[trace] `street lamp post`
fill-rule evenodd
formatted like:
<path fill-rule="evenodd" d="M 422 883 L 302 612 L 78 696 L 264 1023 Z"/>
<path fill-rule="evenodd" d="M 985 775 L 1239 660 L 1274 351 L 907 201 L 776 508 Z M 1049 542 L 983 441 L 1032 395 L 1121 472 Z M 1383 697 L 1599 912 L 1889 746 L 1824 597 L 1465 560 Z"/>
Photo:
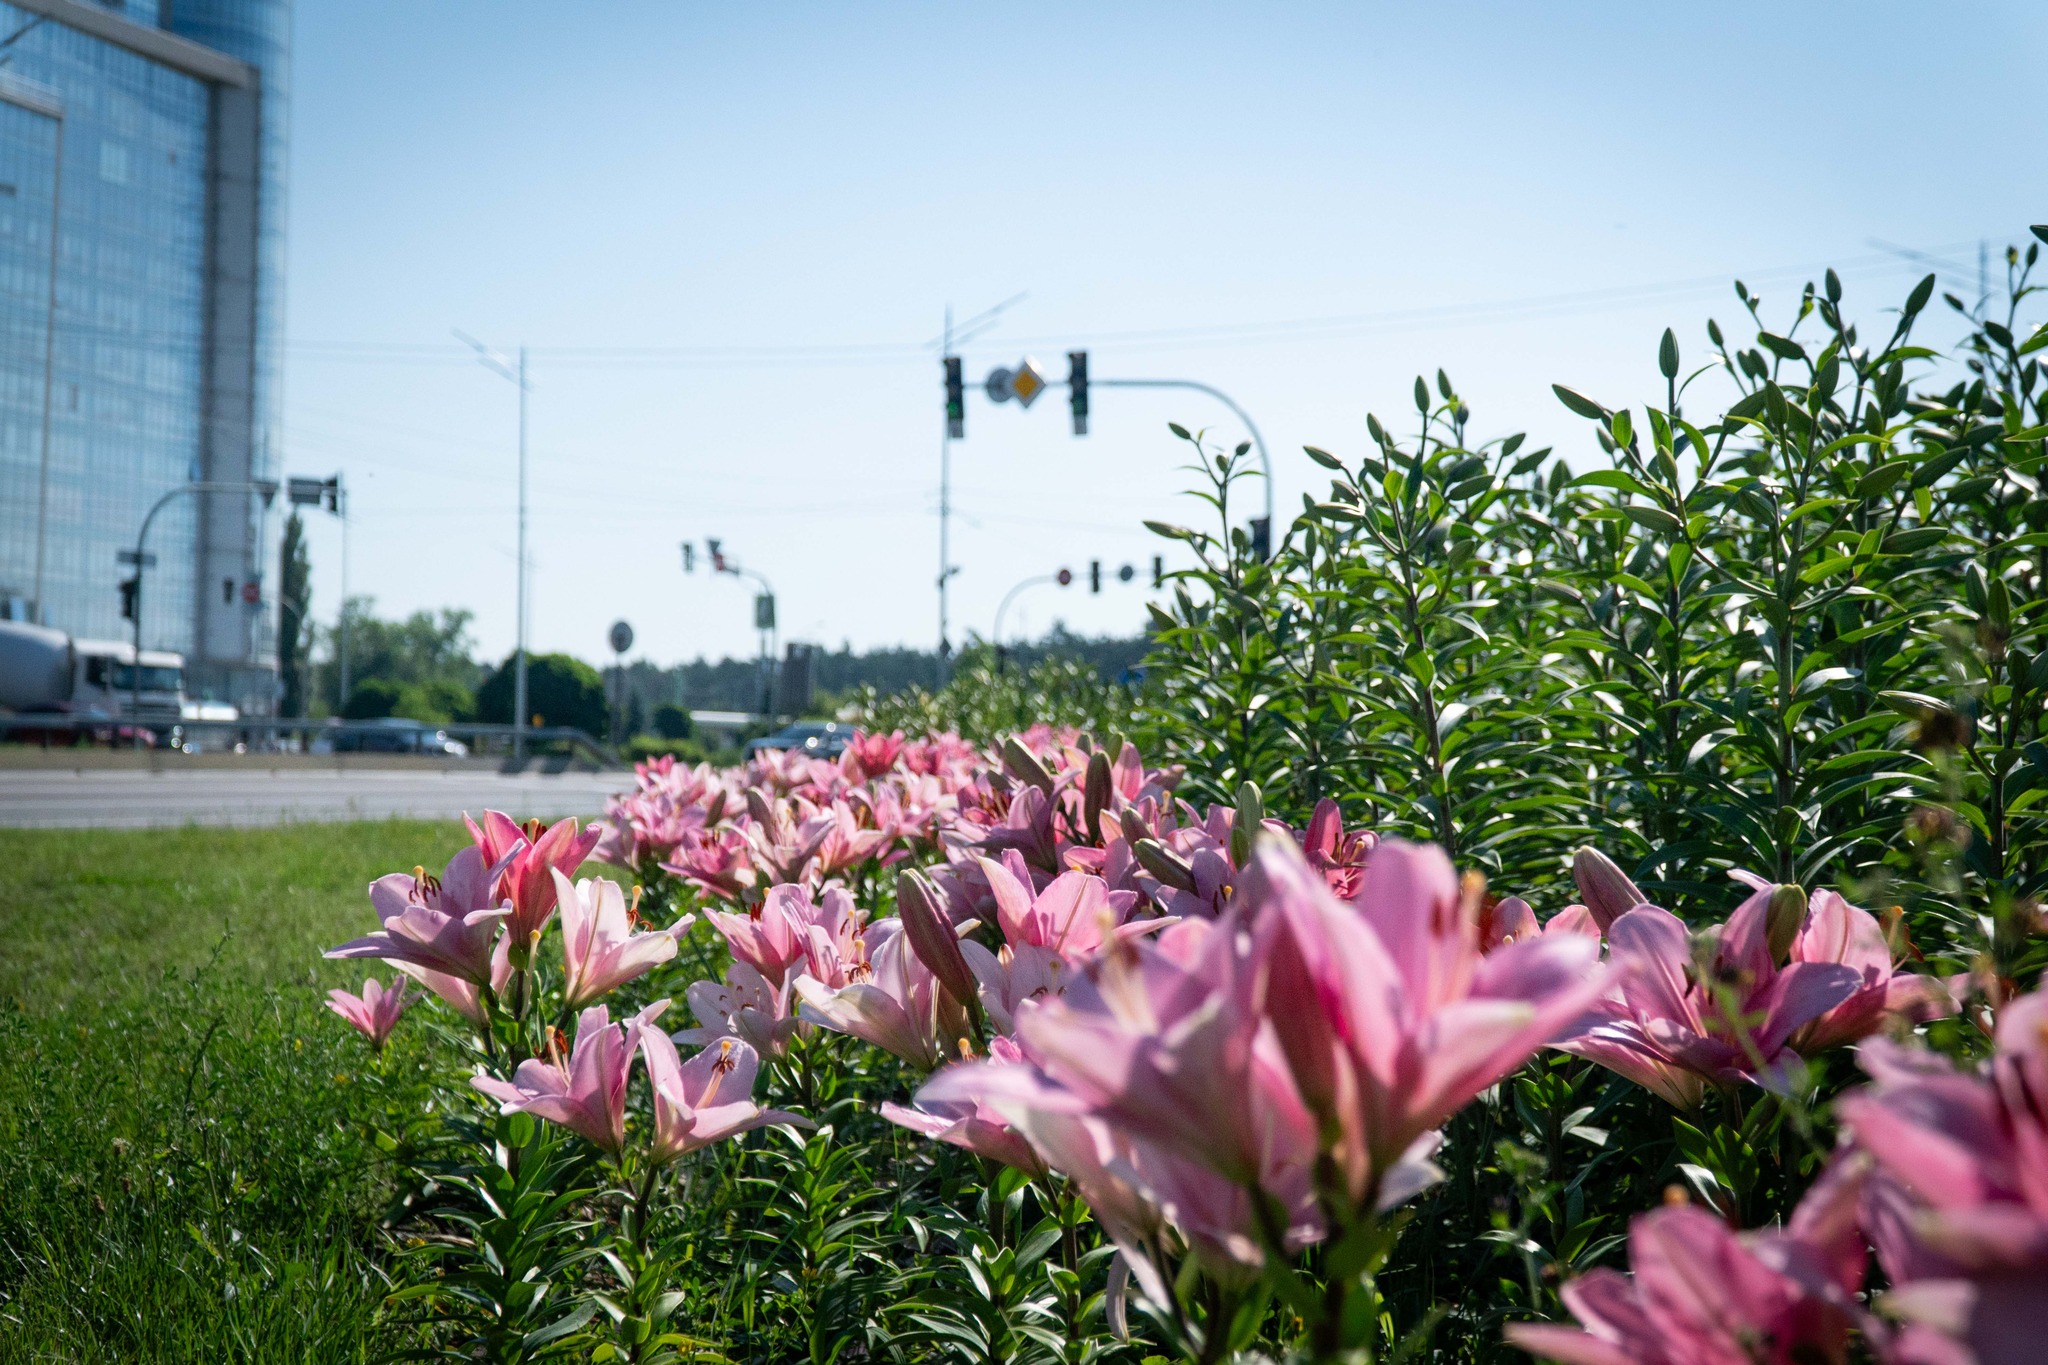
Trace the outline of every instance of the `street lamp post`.
<path fill-rule="evenodd" d="M 134 722 L 141 719 L 141 651 L 143 600 L 143 574 L 149 562 L 146 551 L 146 536 L 157 514 L 176 497 L 188 494 L 243 491 L 259 493 L 267 507 L 278 490 L 277 482 L 257 481 L 192 482 L 173 488 L 160 497 L 147 512 L 139 530 L 133 557 L 135 573 L 134 590 L 131 601 L 132 617 L 131 706 Z M 140 747 L 140 725 L 135 730 L 136 746 Z"/>
<path fill-rule="evenodd" d="M 1260 524 L 1265 536 L 1254 535 L 1255 541 L 1265 537 L 1270 545 L 1274 498 L 1271 461 L 1262 436 L 1248 414 L 1224 392 L 1208 384 L 1184 379 L 1142 379 L 1093 379 L 1088 382 L 1090 387 L 1145 388 L 1169 388 L 1196 391 L 1212 397 L 1230 410 L 1246 426 L 1261 464 L 1264 486 L 1264 512 Z"/>
<path fill-rule="evenodd" d="M 527 598 L 528 576 L 527 535 L 528 405 L 527 348 L 520 346 L 516 362 L 457 329 L 454 334 L 476 351 L 481 364 L 515 384 L 518 391 L 518 512 L 516 564 L 516 629 L 513 719 L 513 746 L 515 759 L 524 758 L 528 715 Z"/>

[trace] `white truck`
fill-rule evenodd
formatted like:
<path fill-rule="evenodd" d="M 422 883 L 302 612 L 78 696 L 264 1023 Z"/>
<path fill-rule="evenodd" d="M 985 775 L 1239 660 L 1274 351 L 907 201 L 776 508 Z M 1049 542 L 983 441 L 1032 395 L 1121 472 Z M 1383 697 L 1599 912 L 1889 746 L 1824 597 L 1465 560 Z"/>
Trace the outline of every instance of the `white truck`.
<path fill-rule="evenodd" d="M 168 729 L 193 719 L 235 719 L 211 714 L 227 708 L 194 706 L 183 697 L 184 658 L 176 652 L 141 650 L 140 677 L 136 676 L 137 652 L 130 642 L 74 638 L 61 630 L 21 621 L 0 620 L 0 708 L 21 713 L 134 722 L 156 729 Z"/>

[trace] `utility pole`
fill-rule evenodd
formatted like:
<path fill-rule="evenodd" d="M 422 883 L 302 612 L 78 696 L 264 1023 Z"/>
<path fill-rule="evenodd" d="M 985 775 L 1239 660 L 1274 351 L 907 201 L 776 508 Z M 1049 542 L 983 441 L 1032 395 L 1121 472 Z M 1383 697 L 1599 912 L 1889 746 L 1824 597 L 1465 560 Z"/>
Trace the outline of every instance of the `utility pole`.
<path fill-rule="evenodd" d="M 528 563 L 527 540 L 528 518 L 528 407 L 527 348 L 522 344 L 519 350 L 517 377 L 519 410 L 518 453 L 517 613 L 516 632 L 514 759 L 524 759 L 525 733 L 529 717 L 527 638 L 528 624 Z"/>
<path fill-rule="evenodd" d="M 477 352 L 480 363 L 515 384 L 518 390 L 518 493 L 514 699 L 513 708 L 513 751 L 515 759 L 524 758 L 528 723 L 528 566 L 527 543 L 528 400 L 527 347 L 520 346 L 516 362 L 458 329 L 453 334 Z"/>
<path fill-rule="evenodd" d="M 335 509 L 341 521 L 342 539 L 341 570 L 341 609 L 339 637 L 339 684 L 338 701 L 340 707 L 345 707 L 351 682 L 350 672 L 351 618 L 348 603 L 350 540 L 346 490 L 338 474 L 335 479 Z"/>
<path fill-rule="evenodd" d="M 940 523 L 940 562 L 937 583 L 939 599 L 939 631 L 937 681 L 941 687 L 948 681 L 950 670 L 949 608 L 949 581 L 959 570 L 950 560 L 950 444 L 964 436 L 964 385 L 960 358 L 953 353 L 956 344 L 963 344 L 998 324 L 1001 315 L 1028 295 L 1021 292 L 963 322 L 956 331 L 951 304 L 947 306 L 939 342 L 946 385 L 946 419 L 941 450 Z"/>

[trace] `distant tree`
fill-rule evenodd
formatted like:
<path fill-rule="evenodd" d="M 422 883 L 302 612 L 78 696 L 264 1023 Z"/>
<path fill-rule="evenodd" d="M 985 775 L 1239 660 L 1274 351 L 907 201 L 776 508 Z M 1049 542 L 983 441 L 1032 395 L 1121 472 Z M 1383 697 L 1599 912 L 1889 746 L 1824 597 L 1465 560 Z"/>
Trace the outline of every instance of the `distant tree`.
<path fill-rule="evenodd" d="M 310 592 L 310 561 L 301 517 L 295 510 L 285 524 L 280 549 L 281 608 L 278 643 L 278 654 L 283 693 L 280 703 L 280 715 L 287 717 L 306 716 L 309 690 L 307 674 L 310 639 L 306 618 Z"/>
<path fill-rule="evenodd" d="M 664 702 L 653 708 L 652 723 L 655 735 L 667 740 L 684 740 L 692 737 L 694 724 L 688 710 L 680 705 Z"/>
<path fill-rule="evenodd" d="M 466 696 L 480 684 L 487 670 L 472 658 L 474 643 L 468 632 L 473 613 L 458 608 L 416 612 L 402 620 L 383 620 L 375 616 L 373 598 L 354 597 L 345 606 L 348 630 L 351 695 L 355 681 L 377 679 L 402 687 L 442 684 Z M 323 680 L 329 691 L 329 705 L 338 711 L 347 709 L 333 692 L 339 687 L 339 669 L 331 669 Z M 339 629 L 324 632 L 331 645 L 340 638 Z M 454 719 L 453 713 L 431 718 Z M 437 693 L 444 700 L 457 694 Z"/>
<path fill-rule="evenodd" d="M 529 720 L 538 715 L 541 725 L 577 727 L 594 736 L 606 732 L 607 704 L 603 680 L 595 668 L 568 655 L 559 653 L 528 656 L 528 680 Z M 515 680 L 512 657 L 508 657 L 476 691 L 476 714 L 482 722 L 511 724 Z"/>

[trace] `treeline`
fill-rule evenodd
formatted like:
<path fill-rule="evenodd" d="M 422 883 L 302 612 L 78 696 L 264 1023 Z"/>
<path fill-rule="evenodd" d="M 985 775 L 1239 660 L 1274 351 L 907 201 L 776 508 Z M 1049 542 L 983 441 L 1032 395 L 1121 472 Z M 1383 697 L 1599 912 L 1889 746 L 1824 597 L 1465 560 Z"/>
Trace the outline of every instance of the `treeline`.
<path fill-rule="evenodd" d="M 284 652 L 285 686 L 295 714 L 363 719 L 399 716 L 430 722 L 473 721 L 508 724 L 511 719 L 511 660 L 479 661 L 468 610 L 419 611 L 399 620 L 378 617 L 372 597 L 358 597 L 346 604 L 345 625 L 310 625 L 299 648 Z M 700 710 L 754 712 L 761 708 L 765 682 L 759 659 L 699 659 L 665 668 L 641 659 L 625 666 L 624 677 L 566 654 L 536 654 L 529 657 L 529 703 L 545 725 L 568 725 L 620 739 L 646 734 L 675 741 L 691 735 L 687 713 Z M 935 651 L 893 646 L 857 652 L 844 644 L 838 651 L 814 650 L 811 655 L 812 713 L 827 716 L 867 690 L 885 698 L 936 684 L 939 662 Z M 1024 671 L 1051 659 L 1070 661 L 1112 682 L 1139 669 L 1149 644 L 1145 637 L 1090 639 L 1058 627 L 1040 640 L 1004 649 L 1005 664 Z M 962 658 L 988 659 L 987 647 L 976 642 Z M 347 641 L 346 691 L 341 663 L 343 639 Z M 307 570 L 299 569 L 302 596 Z"/>

